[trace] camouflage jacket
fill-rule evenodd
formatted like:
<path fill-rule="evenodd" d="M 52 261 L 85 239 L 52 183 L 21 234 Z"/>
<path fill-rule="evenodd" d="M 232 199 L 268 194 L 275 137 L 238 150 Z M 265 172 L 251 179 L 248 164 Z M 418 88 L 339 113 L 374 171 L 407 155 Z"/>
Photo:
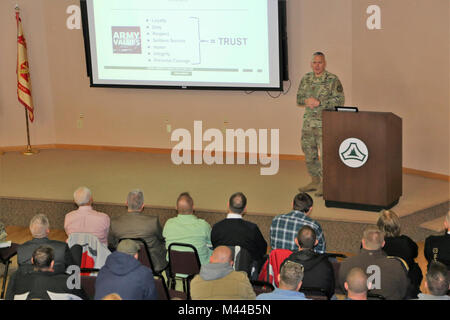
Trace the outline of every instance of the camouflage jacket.
<path fill-rule="evenodd" d="M 321 76 L 316 77 L 313 72 L 307 73 L 302 79 L 297 92 L 297 105 L 305 105 L 305 100 L 311 97 L 318 99 L 320 101 L 320 105 L 315 108 L 305 108 L 304 119 L 304 123 L 308 123 L 310 127 L 322 127 L 322 111 L 326 109 L 332 110 L 336 106 L 340 106 L 344 105 L 345 99 L 343 87 L 338 77 L 335 75 L 325 70 Z"/>

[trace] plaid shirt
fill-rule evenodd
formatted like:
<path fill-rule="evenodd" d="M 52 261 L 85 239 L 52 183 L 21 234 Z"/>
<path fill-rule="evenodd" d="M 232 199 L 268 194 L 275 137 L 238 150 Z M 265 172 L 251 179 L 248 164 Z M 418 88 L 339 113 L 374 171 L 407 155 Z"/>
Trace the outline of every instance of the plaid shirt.
<path fill-rule="evenodd" d="M 270 229 L 270 237 L 272 250 L 275 249 L 286 249 L 294 251 L 299 250 L 294 241 L 297 236 L 298 230 L 305 225 L 309 226 L 315 230 L 318 244 L 314 249 L 316 253 L 325 253 L 326 247 L 325 238 L 321 227 L 319 223 L 310 218 L 302 212 L 294 210 L 287 214 L 283 214 L 275 217 L 272 222 Z"/>

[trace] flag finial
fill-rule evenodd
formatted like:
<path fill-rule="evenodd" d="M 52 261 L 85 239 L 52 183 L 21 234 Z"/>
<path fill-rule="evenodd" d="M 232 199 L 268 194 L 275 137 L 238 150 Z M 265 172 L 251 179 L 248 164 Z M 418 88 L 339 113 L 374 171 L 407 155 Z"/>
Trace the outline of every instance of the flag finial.
<path fill-rule="evenodd" d="M 20 10 L 20 8 L 18 4 L 16 4 L 15 7 L 16 12 L 19 12 Z"/>

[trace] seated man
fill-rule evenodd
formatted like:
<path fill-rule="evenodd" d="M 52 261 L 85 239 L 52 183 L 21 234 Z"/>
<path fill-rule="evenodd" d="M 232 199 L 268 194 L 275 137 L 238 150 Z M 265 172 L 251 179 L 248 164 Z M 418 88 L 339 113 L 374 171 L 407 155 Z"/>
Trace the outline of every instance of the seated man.
<path fill-rule="evenodd" d="M 7 289 L 6 300 L 24 300 L 39 299 L 43 300 L 88 299 L 82 289 L 70 289 L 68 285 L 71 282 L 68 274 L 54 272 L 54 249 L 48 246 L 40 246 L 33 252 L 31 260 L 35 270 L 29 272 L 25 272 L 20 269 L 12 275 Z"/>
<path fill-rule="evenodd" d="M 245 272 L 233 270 L 232 250 L 225 246 L 218 246 L 213 252 L 210 258 L 210 263 L 202 265 L 200 273 L 193 278 L 190 284 L 192 300 L 254 300 L 256 297 L 255 293 Z"/>
<path fill-rule="evenodd" d="M 296 262 L 292 261 L 286 261 L 281 268 L 280 272 L 278 276 L 279 288 L 275 288 L 275 290 L 269 293 L 264 293 L 257 296 L 256 300 L 308 300 L 303 293 L 299 291 L 302 285 L 303 273 L 304 270 L 302 265 Z"/>
<path fill-rule="evenodd" d="M 318 245 L 313 249 L 319 253 L 325 253 L 326 249 L 326 245 L 325 238 L 319 223 L 310 218 L 313 208 L 313 199 L 306 193 L 299 193 L 294 197 L 293 204 L 293 210 L 289 213 L 276 216 L 273 220 L 270 229 L 270 240 L 272 249 L 287 249 L 293 251 L 297 250 L 294 240 L 296 238 L 298 231 L 303 225 L 307 225 L 314 229 L 318 240 Z"/>
<path fill-rule="evenodd" d="M 267 244 L 258 226 L 254 223 L 242 219 L 242 217 L 245 213 L 247 200 L 243 193 L 238 192 L 231 196 L 228 203 L 228 213 L 227 218 L 215 224 L 212 229 L 211 234 L 211 241 L 214 248 L 224 245 L 225 246 L 239 246 L 246 249 L 250 254 L 254 262 L 262 263 L 267 250 Z"/>
<path fill-rule="evenodd" d="M 139 244 L 132 240 L 124 240 L 119 243 L 116 251 L 109 255 L 104 266 L 100 270 L 97 277 L 95 288 L 95 300 L 100 300 L 109 294 L 114 293 L 118 294 L 123 300 L 155 300 L 158 298 L 152 271 L 147 267 L 142 265 L 138 260 L 138 252 L 140 248 Z"/>
<path fill-rule="evenodd" d="M 68 236 L 72 233 L 89 233 L 97 237 L 100 242 L 107 246 L 109 227 L 110 229 L 110 217 L 104 213 L 95 211 L 92 207 L 93 199 L 91 191 L 85 187 L 79 187 L 74 193 L 74 201 L 79 206 L 78 210 L 73 211 L 65 215 L 64 227 L 65 231 Z"/>
<path fill-rule="evenodd" d="M 366 274 L 362 269 L 358 268 L 354 268 L 350 270 L 347 276 L 344 286 L 347 292 L 346 300 L 367 300 L 367 295 L 368 287 L 367 280 L 368 278 Z"/>
<path fill-rule="evenodd" d="M 328 259 L 328 255 L 314 252 L 314 248 L 318 243 L 314 229 L 305 225 L 299 231 L 295 243 L 299 249 L 289 256 L 281 265 L 287 261 L 293 261 L 302 264 L 304 268 L 303 284 L 301 285 L 305 288 L 319 288 L 324 289 L 327 293 L 328 297 L 330 297 L 334 294 L 335 288 L 335 280 L 333 267 Z"/>
<path fill-rule="evenodd" d="M 189 194 L 190 193 L 183 193 L 178 196 L 176 208 L 178 213 L 177 217 L 172 218 L 167 220 L 163 230 L 163 235 L 166 241 L 166 248 L 168 248 L 170 244 L 175 242 L 180 243 L 192 244 L 197 250 L 201 264 L 207 264 L 211 253 L 210 246 L 211 248 L 211 228 L 208 222 L 202 219 L 197 218 L 194 214 L 194 209 L 193 200 Z M 178 250 L 184 250 L 180 248 L 174 248 Z"/>
<path fill-rule="evenodd" d="M 142 190 L 134 190 L 129 193 L 127 198 L 128 214 L 125 214 L 111 221 L 111 228 L 109 233 L 110 247 L 116 248 L 120 238 L 142 238 L 147 244 L 150 254 L 152 262 L 156 271 L 159 271 L 167 267 L 165 241 L 162 232 L 162 228 L 157 216 L 151 216 L 142 213 L 144 209 L 144 196 Z"/>
<path fill-rule="evenodd" d="M 24 270 L 30 270 L 34 268 L 31 262 L 33 252 L 40 246 L 45 245 L 52 247 L 54 251 L 54 269 L 56 273 L 64 273 L 68 266 L 75 264 L 68 246 L 67 243 L 55 240 L 48 239 L 48 235 L 50 231 L 49 219 L 43 214 L 38 214 L 31 219 L 29 227 L 33 239 L 19 246 L 17 252 L 17 259 L 19 267 Z"/>
<path fill-rule="evenodd" d="M 341 264 L 339 274 L 339 282 L 342 289 L 344 289 L 344 283 L 350 270 L 356 267 L 360 268 L 365 271 L 369 278 L 369 282 L 372 283 L 373 294 L 378 294 L 383 296 L 389 300 L 400 300 L 405 298 L 409 284 L 409 280 L 407 276 L 407 265 L 401 258 L 387 256 L 382 249 L 384 245 L 384 233 L 375 226 L 369 226 L 364 231 L 362 241 L 362 248 L 358 255 L 345 259 Z"/>
<path fill-rule="evenodd" d="M 447 294 L 450 289 L 450 284 L 449 273 L 447 267 L 443 264 L 439 262 L 432 262 L 429 267 L 426 277 L 425 287 L 429 292 L 429 294 L 419 293 L 418 296 L 418 300 L 450 300 L 450 296 Z"/>
<path fill-rule="evenodd" d="M 444 226 L 445 234 L 438 236 L 430 236 L 425 240 L 424 253 L 425 257 L 428 262 L 428 266 L 433 261 L 438 261 L 446 265 L 448 270 L 450 270 L 450 209 L 445 218 L 444 222 Z"/>

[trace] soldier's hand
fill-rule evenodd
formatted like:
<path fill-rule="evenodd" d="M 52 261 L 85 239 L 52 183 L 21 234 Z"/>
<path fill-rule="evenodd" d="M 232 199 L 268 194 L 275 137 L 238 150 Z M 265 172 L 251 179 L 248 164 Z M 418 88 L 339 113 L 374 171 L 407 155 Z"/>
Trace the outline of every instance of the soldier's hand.
<path fill-rule="evenodd" d="M 307 99 L 306 98 L 305 103 L 306 107 L 311 108 L 311 109 L 316 107 L 320 105 L 320 101 L 312 97 Z"/>
<path fill-rule="evenodd" d="M 309 98 L 312 99 L 311 106 L 314 108 L 319 106 L 320 105 L 320 101 L 314 98 Z"/>

